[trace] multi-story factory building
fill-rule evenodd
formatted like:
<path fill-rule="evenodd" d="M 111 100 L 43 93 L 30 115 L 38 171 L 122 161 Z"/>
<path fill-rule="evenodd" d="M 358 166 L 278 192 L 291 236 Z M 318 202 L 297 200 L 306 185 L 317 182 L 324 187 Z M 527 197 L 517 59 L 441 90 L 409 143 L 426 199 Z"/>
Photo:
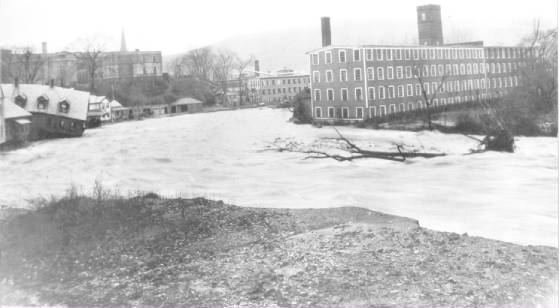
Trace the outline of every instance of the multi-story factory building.
<path fill-rule="evenodd" d="M 484 47 L 481 42 L 448 45 L 444 45 L 441 33 L 441 20 L 439 6 L 430 5 L 418 8 L 419 37 L 423 45 L 415 46 L 386 46 L 370 45 L 348 46 L 330 46 L 330 20 L 326 16 L 322 20 L 322 28 L 323 48 L 308 52 L 310 62 L 312 107 L 314 119 L 320 121 L 346 120 L 351 121 L 360 121 L 369 118 L 382 117 L 392 113 L 405 112 L 428 107 L 477 101 L 503 94 L 510 89 L 520 84 L 519 68 L 530 56 L 529 49 L 518 47 Z"/>
<path fill-rule="evenodd" d="M 310 78 L 309 74 L 296 73 L 292 70 L 279 70 L 276 75 L 263 76 L 259 78 L 260 101 L 266 104 L 274 104 L 288 102 L 292 100 L 294 96 L 301 92 L 304 88 L 309 87 L 310 82 Z"/>

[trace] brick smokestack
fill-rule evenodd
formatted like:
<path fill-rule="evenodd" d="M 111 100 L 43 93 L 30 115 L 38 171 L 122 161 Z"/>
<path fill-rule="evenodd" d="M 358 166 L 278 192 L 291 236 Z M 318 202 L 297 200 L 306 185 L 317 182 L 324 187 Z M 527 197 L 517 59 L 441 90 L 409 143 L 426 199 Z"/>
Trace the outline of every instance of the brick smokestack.
<path fill-rule="evenodd" d="M 258 77 L 259 77 L 260 73 L 260 65 L 259 60 L 255 60 L 254 62 L 254 66 L 255 76 Z"/>
<path fill-rule="evenodd" d="M 321 23 L 322 43 L 322 47 L 330 46 L 331 44 L 331 34 L 330 17 L 322 17 L 321 19 Z"/>
<path fill-rule="evenodd" d="M 417 6 L 417 20 L 419 37 L 419 45 L 442 45 L 443 43 L 442 23 L 441 18 L 441 9 L 439 5 L 432 5 Z"/>
<path fill-rule="evenodd" d="M 49 70 L 48 57 L 47 42 L 42 42 L 42 58 L 43 56 L 42 74 L 43 84 L 45 83 L 49 76 Z"/>

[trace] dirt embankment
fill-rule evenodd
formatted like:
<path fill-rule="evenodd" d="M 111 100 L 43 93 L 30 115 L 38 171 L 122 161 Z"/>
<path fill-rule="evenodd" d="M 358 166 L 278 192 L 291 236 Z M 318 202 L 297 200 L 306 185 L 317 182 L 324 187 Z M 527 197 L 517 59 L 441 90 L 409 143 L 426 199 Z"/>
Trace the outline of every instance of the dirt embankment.
<path fill-rule="evenodd" d="M 550 247 L 522 246 L 486 239 L 424 229 L 415 220 L 378 213 L 359 208 L 307 209 L 303 210 L 243 208 L 203 199 L 180 199 L 166 200 L 148 196 L 129 199 L 94 200 L 85 198 L 66 198 L 39 210 L 13 217 L 1 224 L 3 254 L 0 263 L 0 305 L 52 305 L 113 307 L 124 306 L 185 307 L 189 306 L 318 307 L 413 307 L 424 306 L 489 307 L 556 306 L 553 296 L 558 292 L 558 250 Z"/>

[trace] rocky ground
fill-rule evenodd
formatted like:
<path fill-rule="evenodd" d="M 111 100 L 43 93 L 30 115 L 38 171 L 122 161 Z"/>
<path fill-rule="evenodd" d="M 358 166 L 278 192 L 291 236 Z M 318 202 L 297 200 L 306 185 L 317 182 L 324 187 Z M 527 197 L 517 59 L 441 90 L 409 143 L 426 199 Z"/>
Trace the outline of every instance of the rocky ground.
<path fill-rule="evenodd" d="M 159 199 L 155 194 L 128 199 L 94 199 L 74 197 L 52 202 L 39 210 L 5 218 L 1 226 L 0 305 L 41 306 L 137 307 L 142 306 L 167 307 L 240 307 L 443 307 L 553 307 L 557 305 L 558 283 L 558 249 L 550 247 L 518 245 L 466 235 L 433 231 L 420 227 L 417 221 L 356 208 L 308 209 L 266 209 L 238 207 L 204 199 Z"/>

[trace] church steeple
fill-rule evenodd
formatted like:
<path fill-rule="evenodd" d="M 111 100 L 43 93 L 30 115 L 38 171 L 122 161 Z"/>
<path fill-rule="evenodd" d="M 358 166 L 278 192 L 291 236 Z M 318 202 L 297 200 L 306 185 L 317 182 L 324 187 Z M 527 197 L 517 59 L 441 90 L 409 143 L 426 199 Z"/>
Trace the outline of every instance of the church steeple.
<path fill-rule="evenodd" d="M 126 42 L 125 40 L 124 27 L 121 32 L 121 44 L 120 51 L 123 52 L 127 52 Z"/>

